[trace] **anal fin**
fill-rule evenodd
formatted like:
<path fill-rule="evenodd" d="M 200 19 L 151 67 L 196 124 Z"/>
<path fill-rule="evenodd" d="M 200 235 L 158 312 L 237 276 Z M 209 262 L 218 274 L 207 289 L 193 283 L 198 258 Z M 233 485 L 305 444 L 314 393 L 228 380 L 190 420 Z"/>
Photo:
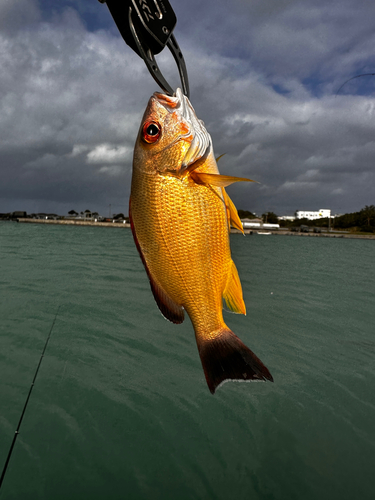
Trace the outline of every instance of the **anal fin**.
<path fill-rule="evenodd" d="M 131 212 L 131 199 L 129 205 L 129 217 L 134 241 L 145 269 L 150 282 L 151 289 L 155 300 L 160 310 L 164 317 L 173 323 L 178 324 L 182 323 L 184 320 L 184 308 L 172 300 L 153 276 L 149 269 L 138 240 Z"/>
<path fill-rule="evenodd" d="M 236 313 L 246 315 L 246 307 L 243 298 L 242 288 L 240 279 L 238 273 L 237 269 L 233 261 L 231 261 L 231 266 L 230 275 L 228 279 L 227 285 L 223 293 L 223 297 L 229 310 Z"/>

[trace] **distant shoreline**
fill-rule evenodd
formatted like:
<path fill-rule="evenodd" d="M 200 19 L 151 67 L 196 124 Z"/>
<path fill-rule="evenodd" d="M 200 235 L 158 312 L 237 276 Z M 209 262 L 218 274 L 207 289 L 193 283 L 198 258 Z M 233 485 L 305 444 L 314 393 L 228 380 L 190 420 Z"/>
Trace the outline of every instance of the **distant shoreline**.
<path fill-rule="evenodd" d="M 328 233 L 298 232 L 281 229 L 276 231 L 266 231 L 263 229 L 258 230 L 250 229 L 245 229 L 243 233 L 248 234 L 266 233 L 274 235 L 280 235 L 310 237 L 323 237 L 334 238 L 357 239 L 366 239 L 375 240 L 375 235 L 363 235 L 356 233 L 348 233 L 332 232 Z M 49 220 L 39 219 L 19 218 L 18 222 L 25 223 L 52 224 L 86 226 L 121 228 L 130 228 L 130 223 L 108 222 L 101 222 L 77 220 Z M 236 233 L 241 234 L 239 230 L 233 229 L 232 228 L 231 233 L 236 234 Z"/>
<path fill-rule="evenodd" d="M 85 226 L 108 227 L 118 227 L 123 228 L 125 227 L 130 228 L 130 224 L 121 222 L 101 222 L 78 220 L 71 220 L 73 219 L 65 220 L 41 219 L 18 218 L 17 221 L 23 223 L 51 224 L 70 225 Z"/>
<path fill-rule="evenodd" d="M 267 231 L 260 229 L 262 230 L 244 230 L 245 234 L 267 233 L 269 234 L 281 236 L 285 235 L 286 236 L 309 237 L 322 237 L 335 238 L 358 239 L 370 239 L 375 240 L 375 235 L 364 235 L 357 233 L 348 233 L 332 232 L 328 233 L 300 232 L 290 231 L 283 229 L 277 230 Z M 240 230 L 233 230 L 232 228 L 231 233 L 236 233 L 241 234 Z"/>

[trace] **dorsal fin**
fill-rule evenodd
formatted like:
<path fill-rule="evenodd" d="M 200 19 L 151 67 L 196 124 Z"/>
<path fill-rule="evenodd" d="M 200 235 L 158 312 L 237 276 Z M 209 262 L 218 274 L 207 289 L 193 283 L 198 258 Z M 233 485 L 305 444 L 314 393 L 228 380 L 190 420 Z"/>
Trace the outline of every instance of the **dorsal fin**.
<path fill-rule="evenodd" d="M 215 174 L 205 173 L 193 171 L 189 174 L 195 183 L 202 185 L 209 185 L 217 187 L 226 187 L 236 182 L 257 182 L 250 179 L 246 178 L 230 176 Z"/>
<path fill-rule="evenodd" d="M 231 261 L 231 266 L 230 273 L 227 284 L 223 294 L 223 297 L 229 310 L 236 313 L 246 315 L 246 307 L 243 299 L 242 288 L 240 280 L 237 269 L 233 261 Z"/>
<path fill-rule="evenodd" d="M 150 282 L 151 289 L 155 300 L 160 310 L 164 317 L 175 324 L 181 324 L 184 320 L 184 308 L 173 301 L 160 285 L 153 277 L 148 267 L 140 246 L 136 233 L 131 212 L 131 199 L 129 205 L 129 216 L 133 237 Z"/>
<path fill-rule="evenodd" d="M 224 187 L 222 190 L 223 192 L 225 204 L 227 209 L 228 219 L 229 224 L 239 230 L 244 234 L 242 223 L 238 215 L 237 209 L 227 193 L 226 192 Z"/>

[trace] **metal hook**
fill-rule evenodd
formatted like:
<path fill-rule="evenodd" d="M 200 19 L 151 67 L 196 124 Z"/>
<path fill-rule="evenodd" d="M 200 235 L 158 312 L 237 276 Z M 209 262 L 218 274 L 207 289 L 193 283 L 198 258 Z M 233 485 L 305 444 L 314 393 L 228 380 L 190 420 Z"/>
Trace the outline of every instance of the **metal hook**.
<path fill-rule="evenodd" d="M 173 34 L 173 30 L 177 20 L 172 8 L 168 0 L 164 0 L 158 4 L 158 0 L 154 0 L 154 6 L 152 3 L 148 4 L 146 0 L 111 0 L 98 0 L 102 3 L 106 3 L 115 22 L 124 40 L 144 61 L 151 75 L 166 94 L 174 95 L 174 91 L 168 83 L 161 72 L 155 59 L 155 54 L 160 53 L 167 45 L 177 65 L 180 77 L 183 92 L 189 99 L 189 86 L 186 65 L 180 48 Z M 156 12 L 152 9 L 156 8 Z"/>
<path fill-rule="evenodd" d="M 130 29 L 138 50 L 150 73 L 159 86 L 168 94 L 172 96 L 175 92 L 168 83 L 161 72 L 157 63 L 155 57 L 150 48 L 145 49 L 141 43 L 132 19 L 132 8 L 129 6 L 128 20 Z M 168 40 L 167 45 L 173 56 L 176 62 L 178 69 L 181 81 L 183 93 L 189 98 L 190 96 L 189 86 L 186 65 L 182 53 L 176 40 L 172 33 Z"/>

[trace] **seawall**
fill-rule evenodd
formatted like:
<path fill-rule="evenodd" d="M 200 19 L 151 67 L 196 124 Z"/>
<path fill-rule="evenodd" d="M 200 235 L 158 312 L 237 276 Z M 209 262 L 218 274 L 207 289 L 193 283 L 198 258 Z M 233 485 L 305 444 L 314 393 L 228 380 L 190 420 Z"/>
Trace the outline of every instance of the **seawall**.
<path fill-rule="evenodd" d="M 315 233 L 311 232 L 307 233 L 303 232 L 296 232 L 281 230 L 274 231 L 270 231 L 260 230 L 261 231 L 253 230 L 245 230 L 245 235 L 250 233 L 254 235 L 259 234 L 269 235 L 270 234 L 280 236 L 308 237 L 323 237 L 334 238 L 357 239 L 366 239 L 375 240 L 375 235 L 363 235 L 359 233 L 351 233 L 331 232 Z M 240 230 L 233 230 L 232 228 L 231 233 L 236 233 L 241 234 Z"/>
<path fill-rule="evenodd" d="M 46 219 L 48 220 L 40 219 L 19 218 L 17 222 L 26 223 L 51 224 L 69 225 L 84 226 L 88 226 L 122 228 L 127 227 L 125 228 L 130 228 L 130 223 L 105 222 L 86 221 L 80 220 L 54 220 Z"/>

